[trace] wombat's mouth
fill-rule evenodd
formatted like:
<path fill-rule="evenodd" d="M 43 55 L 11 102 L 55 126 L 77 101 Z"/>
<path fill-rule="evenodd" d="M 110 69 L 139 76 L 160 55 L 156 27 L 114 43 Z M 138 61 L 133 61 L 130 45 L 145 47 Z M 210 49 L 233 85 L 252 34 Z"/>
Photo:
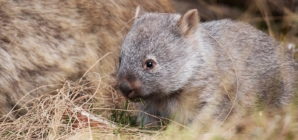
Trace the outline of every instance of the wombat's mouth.
<path fill-rule="evenodd" d="M 135 98 L 130 98 L 128 99 L 134 102 L 140 102 L 148 100 L 161 100 L 165 98 L 163 96 L 159 96 L 159 94 L 155 93 L 151 93 L 148 95 L 143 96 L 145 95 L 142 96 L 142 95 Z"/>
<path fill-rule="evenodd" d="M 179 97 L 180 95 L 183 91 L 182 87 L 181 89 L 179 89 L 170 93 L 171 94 L 162 94 L 162 92 L 153 92 L 145 95 L 139 92 L 136 92 L 136 91 L 129 95 L 126 95 L 122 93 L 122 95 L 128 99 L 133 102 L 140 102 L 148 100 L 151 100 L 160 101 L 168 99 L 175 98 Z"/>
<path fill-rule="evenodd" d="M 126 98 L 133 102 L 141 102 L 145 100 L 151 99 L 153 97 L 149 96 L 136 96 L 132 98 L 130 98 L 126 96 L 125 95 Z"/>
<path fill-rule="evenodd" d="M 130 101 L 135 102 L 140 102 L 144 100 L 140 97 L 135 97 L 137 98 L 128 98 Z"/>
<path fill-rule="evenodd" d="M 139 102 L 143 100 L 143 98 L 139 95 L 133 94 L 129 94 L 127 95 L 121 92 L 120 92 L 125 98 L 133 102 Z M 129 95 L 130 95 L 130 96 L 129 97 Z M 132 97 L 132 95 L 133 95 L 133 96 Z"/>

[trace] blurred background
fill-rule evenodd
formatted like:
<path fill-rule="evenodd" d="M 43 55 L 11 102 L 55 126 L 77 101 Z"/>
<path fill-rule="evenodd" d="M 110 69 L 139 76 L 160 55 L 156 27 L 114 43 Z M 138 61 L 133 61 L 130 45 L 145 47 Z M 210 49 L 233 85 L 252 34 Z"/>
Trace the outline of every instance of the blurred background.
<path fill-rule="evenodd" d="M 235 20 L 243 21 L 249 23 L 254 26 L 270 35 L 272 37 L 283 43 L 285 47 L 292 49 L 293 56 L 296 60 L 298 59 L 296 50 L 295 49 L 298 45 L 298 0 L 171 0 L 173 6 L 178 13 L 183 13 L 190 9 L 198 9 L 200 15 L 201 21 L 207 21 L 228 18 Z"/>

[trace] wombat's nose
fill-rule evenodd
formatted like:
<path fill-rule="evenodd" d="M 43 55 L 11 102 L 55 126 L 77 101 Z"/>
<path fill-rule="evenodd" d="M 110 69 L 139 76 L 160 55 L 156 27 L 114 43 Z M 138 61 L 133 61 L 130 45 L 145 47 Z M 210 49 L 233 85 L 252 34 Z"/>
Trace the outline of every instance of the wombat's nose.
<path fill-rule="evenodd" d="M 129 95 L 132 91 L 132 90 L 128 82 L 121 82 L 119 86 L 120 91 L 127 97 L 129 96 Z"/>

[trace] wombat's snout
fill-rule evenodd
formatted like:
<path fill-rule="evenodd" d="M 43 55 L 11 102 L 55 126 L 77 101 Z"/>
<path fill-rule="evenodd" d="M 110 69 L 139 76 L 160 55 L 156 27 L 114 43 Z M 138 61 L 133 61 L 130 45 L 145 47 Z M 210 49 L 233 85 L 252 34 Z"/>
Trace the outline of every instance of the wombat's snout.
<path fill-rule="evenodd" d="M 128 98 L 131 99 L 135 98 L 136 97 L 137 97 L 136 89 L 133 88 L 130 83 L 126 81 L 122 81 L 119 85 L 119 88 L 123 95 Z"/>
<path fill-rule="evenodd" d="M 122 82 L 119 84 L 119 88 L 122 93 L 126 96 L 128 97 L 129 93 L 133 92 L 132 91 L 132 90 L 128 82 Z"/>

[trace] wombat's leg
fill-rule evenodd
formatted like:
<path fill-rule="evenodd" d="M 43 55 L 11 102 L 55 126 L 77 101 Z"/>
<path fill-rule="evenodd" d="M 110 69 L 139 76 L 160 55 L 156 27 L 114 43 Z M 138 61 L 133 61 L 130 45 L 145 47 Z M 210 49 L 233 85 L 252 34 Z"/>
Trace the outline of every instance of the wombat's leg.
<path fill-rule="evenodd" d="M 150 106 L 144 105 L 140 103 L 138 104 L 137 105 L 138 109 L 143 112 L 139 112 L 138 116 L 137 121 L 139 125 L 139 126 L 144 127 L 142 126 L 154 127 L 159 126 L 161 123 L 161 119 L 158 118 L 161 117 L 160 111 L 159 113 L 155 108 L 154 108 Z"/>
<path fill-rule="evenodd" d="M 282 67 L 281 65 L 281 70 L 283 78 L 283 86 L 284 84 L 283 91 L 284 89 L 281 99 L 280 97 L 280 101 L 282 105 L 286 105 L 290 103 L 294 100 L 297 100 L 294 98 L 297 98 L 297 89 L 296 91 L 297 83 L 297 75 L 298 77 L 297 71 L 298 67 L 297 63 L 293 62 L 294 63 L 290 64 L 283 63 Z"/>

